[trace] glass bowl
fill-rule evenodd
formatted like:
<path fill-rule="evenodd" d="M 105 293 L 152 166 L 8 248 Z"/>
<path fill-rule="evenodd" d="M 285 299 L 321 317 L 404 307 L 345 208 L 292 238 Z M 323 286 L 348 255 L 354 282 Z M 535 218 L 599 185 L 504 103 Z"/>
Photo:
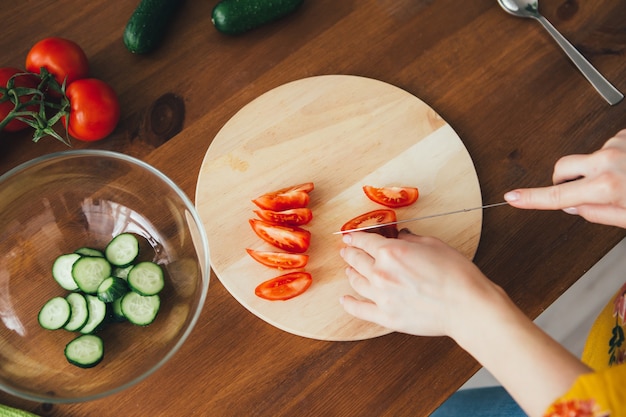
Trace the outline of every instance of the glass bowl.
<path fill-rule="evenodd" d="M 209 251 L 204 229 L 192 203 L 176 185 L 159 171 L 145 163 L 125 155 L 101 150 L 79 150 L 50 154 L 30 161 L 0 176 L 0 389 L 17 396 L 31 400 L 56 403 L 93 400 L 122 390 L 144 379 L 171 358 L 189 336 L 203 308 L 209 283 Z M 105 324 L 98 332 L 104 343 L 104 356 L 99 365 L 86 369 L 70 364 L 64 354 L 65 345 L 81 333 L 62 330 L 45 330 L 38 324 L 38 312 L 49 298 L 69 294 L 52 277 L 52 266 L 55 258 L 84 246 L 102 250 L 113 237 L 124 232 L 134 233 L 141 242 L 139 258 L 156 262 L 164 270 L 165 286 L 160 293 L 161 305 L 155 321 L 144 327 L 125 322 Z"/>

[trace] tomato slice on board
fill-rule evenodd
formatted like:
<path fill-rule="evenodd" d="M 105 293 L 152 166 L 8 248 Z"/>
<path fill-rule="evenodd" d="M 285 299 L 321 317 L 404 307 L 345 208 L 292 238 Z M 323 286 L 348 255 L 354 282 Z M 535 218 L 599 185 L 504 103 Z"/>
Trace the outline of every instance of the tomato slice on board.
<path fill-rule="evenodd" d="M 310 256 L 304 254 L 266 251 L 259 251 L 248 248 L 245 250 L 256 261 L 268 267 L 280 269 L 297 269 L 305 267 Z"/>
<path fill-rule="evenodd" d="M 259 237 L 268 243 L 276 247 L 291 253 L 302 253 L 309 249 L 311 234 L 309 231 L 297 226 L 290 226 L 278 225 L 256 219 L 250 219 L 249 221 L 252 228 Z"/>
<path fill-rule="evenodd" d="M 264 299 L 273 301 L 280 300 L 287 300 L 297 296 L 305 292 L 310 286 L 312 282 L 311 274 L 307 272 L 292 272 L 271 279 L 262 283 L 256 287 L 255 292 L 256 295 Z"/>
<path fill-rule="evenodd" d="M 262 209 L 276 211 L 282 211 L 297 208 L 302 208 L 307 206 L 310 200 L 309 194 L 306 191 L 293 190 L 289 191 L 276 193 L 268 193 L 258 197 L 251 201 Z"/>
<path fill-rule="evenodd" d="M 417 188 L 413 187 L 375 187 L 367 185 L 363 186 L 363 190 L 367 197 L 374 202 L 391 208 L 397 208 L 407 206 L 416 202 L 419 196 L 419 192 Z"/>
<path fill-rule="evenodd" d="M 396 213 L 390 209 L 378 209 L 360 215 L 350 220 L 343 225 L 341 229 L 342 231 L 349 230 L 372 225 L 397 221 Z M 367 232 L 371 232 L 381 234 L 382 236 L 396 238 L 398 235 L 397 225 L 390 225 L 366 230 Z"/>
<path fill-rule="evenodd" d="M 311 221 L 313 217 L 311 209 L 304 207 L 306 208 L 298 208 L 281 211 L 276 211 L 260 209 L 254 211 L 262 220 L 273 223 L 284 225 L 298 226 L 307 224 Z"/>
<path fill-rule="evenodd" d="M 314 182 L 307 182 L 269 192 L 262 195 L 253 200 L 252 201 L 261 209 L 276 211 L 282 211 L 297 208 L 303 208 L 308 205 L 310 198 L 308 194 L 310 192 L 314 189 Z"/>

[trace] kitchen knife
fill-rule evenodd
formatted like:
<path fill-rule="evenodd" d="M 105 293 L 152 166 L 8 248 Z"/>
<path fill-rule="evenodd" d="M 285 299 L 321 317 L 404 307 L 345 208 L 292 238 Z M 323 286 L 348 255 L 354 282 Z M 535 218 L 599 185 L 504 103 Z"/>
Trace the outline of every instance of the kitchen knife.
<path fill-rule="evenodd" d="M 370 225 L 357 228 L 334 232 L 332 234 L 344 234 L 353 232 L 369 230 L 383 227 L 421 220 L 444 216 L 461 213 L 482 209 L 500 206 L 509 204 L 508 202 L 499 202 L 501 203 L 496 203 L 484 205 L 478 207 L 466 208 L 447 212 L 428 215 L 414 218 L 398 220 L 397 221 L 377 224 Z"/>

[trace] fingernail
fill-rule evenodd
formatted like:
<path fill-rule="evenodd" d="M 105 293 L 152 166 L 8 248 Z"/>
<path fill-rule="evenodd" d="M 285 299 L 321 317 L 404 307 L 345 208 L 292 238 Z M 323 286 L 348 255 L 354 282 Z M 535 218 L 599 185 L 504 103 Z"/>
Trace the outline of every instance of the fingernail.
<path fill-rule="evenodd" d="M 344 298 L 342 295 L 339 299 L 339 302 L 342 306 L 344 302 Z"/>
<path fill-rule="evenodd" d="M 350 244 L 352 240 L 352 236 L 349 234 L 344 234 L 342 239 L 344 243 L 349 244 Z"/>
<path fill-rule="evenodd" d="M 343 257 L 344 257 L 345 250 L 346 249 L 342 247 L 340 250 L 340 256 Z"/>
<path fill-rule="evenodd" d="M 577 208 L 575 207 L 571 207 L 563 209 L 564 212 L 569 214 L 572 215 L 578 215 L 579 213 Z"/>
<path fill-rule="evenodd" d="M 506 201 L 511 202 L 517 201 L 519 200 L 521 196 L 519 192 L 517 191 L 512 191 L 505 193 L 504 198 Z"/>

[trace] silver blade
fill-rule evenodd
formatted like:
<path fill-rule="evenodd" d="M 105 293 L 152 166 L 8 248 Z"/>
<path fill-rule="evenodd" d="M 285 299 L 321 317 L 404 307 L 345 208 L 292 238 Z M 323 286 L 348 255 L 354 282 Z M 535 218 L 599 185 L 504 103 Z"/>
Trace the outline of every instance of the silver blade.
<path fill-rule="evenodd" d="M 441 213 L 434 214 L 430 215 L 407 219 L 404 219 L 392 222 L 370 225 L 352 229 L 334 232 L 332 234 L 344 234 L 353 232 L 362 231 L 379 228 L 387 226 L 401 224 L 421 220 L 444 216 L 460 213 L 500 206 L 509 204 L 507 202 L 501 202 L 475 207 L 462 209 Z"/>

